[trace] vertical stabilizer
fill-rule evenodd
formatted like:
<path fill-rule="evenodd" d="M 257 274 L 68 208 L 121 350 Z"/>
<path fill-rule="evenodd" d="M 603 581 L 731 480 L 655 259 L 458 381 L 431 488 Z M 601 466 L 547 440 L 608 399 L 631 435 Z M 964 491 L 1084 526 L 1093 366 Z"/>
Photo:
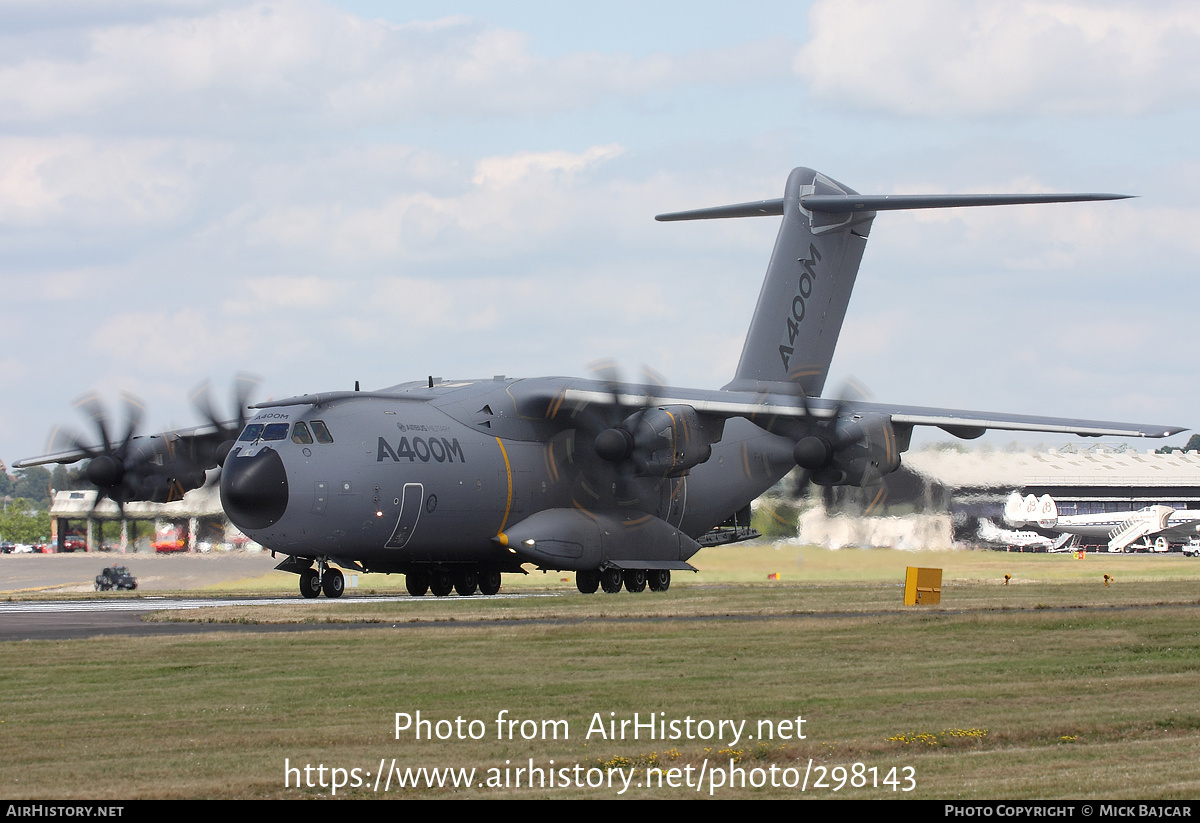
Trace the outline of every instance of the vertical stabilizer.
<path fill-rule="evenodd" d="M 806 210 L 800 199 L 809 195 L 854 195 L 855 191 L 810 169 L 797 167 L 789 176 L 783 203 L 783 219 L 734 380 L 725 388 L 735 390 L 772 390 L 780 387 L 770 385 L 784 382 L 797 383 L 807 396 L 819 396 L 824 386 L 875 212 L 831 213 Z"/>
<path fill-rule="evenodd" d="M 843 197 L 858 193 L 807 167 L 791 171 L 783 199 L 662 215 L 659 220 L 672 220 L 781 214 L 783 219 L 734 380 L 724 388 L 730 390 L 793 391 L 798 385 L 807 396 L 819 396 L 824 386 L 875 211 L 838 212 L 811 211 L 802 204 L 801 198 L 814 195 Z"/>

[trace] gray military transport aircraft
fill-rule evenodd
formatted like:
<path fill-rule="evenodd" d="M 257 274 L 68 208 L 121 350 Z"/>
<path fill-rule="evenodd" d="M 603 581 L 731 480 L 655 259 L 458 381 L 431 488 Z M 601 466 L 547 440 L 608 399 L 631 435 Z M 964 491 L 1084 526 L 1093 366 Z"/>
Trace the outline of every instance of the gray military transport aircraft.
<path fill-rule="evenodd" d="M 246 535 L 287 558 L 277 567 L 299 574 L 302 595 L 340 597 L 345 585 L 342 569 L 403 574 L 412 595 L 497 593 L 503 573 L 524 573 L 523 567 L 574 572 L 580 592 L 661 591 L 702 547 L 756 537 L 749 525 L 749 504 L 798 465 L 815 484 L 862 486 L 869 503 L 882 499 L 884 476 L 898 468 L 914 426 L 934 426 L 960 438 L 976 438 L 988 429 L 1073 433 L 1081 436 L 1166 437 L 1183 428 L 937 409 L 820 398 L 875 213 L 887 210 L 1121 199 L 1124 195 L 1088 194 L 863 196 L 812 169 L 796 168 L 779 199 L 659 215 L 661 221 L 782 215 L 782 223 L 735 376 L 721 391 L 669 388 L 652 379 L 626 383 L 607 367 L 595 378 L 424 380 L 372 391 L 336 391 L 258 403 L 244 419 L 245 396 L 239 391 L 237 420 L 220 422 L 206 399 L 198 405 L 210 423 L 195 429 L 135 436 L 140 414 L 132 404 L 124 436 L 114 440 L 94 398 L 81 403 L 95 421 L 100 443 L 89 445 L 77 437 L 57 453 L 18 462 L 17 467 L 90 458 L 87 478 L 119 506 L 137 500 L 167 501 L 205 483 L 206 471 L 220 467 L 220 495 L 227 515 Z"/>

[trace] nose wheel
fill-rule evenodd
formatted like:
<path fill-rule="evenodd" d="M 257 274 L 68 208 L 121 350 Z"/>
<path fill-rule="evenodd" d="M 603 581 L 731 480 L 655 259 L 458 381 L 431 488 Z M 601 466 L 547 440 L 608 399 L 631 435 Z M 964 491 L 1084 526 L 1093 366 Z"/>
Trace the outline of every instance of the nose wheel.
<path fill-rule="evenodd" d="M 344 575 L 339 569 L 329 567 L 327 561 L 318 560 L 318 567 L 305 569 L 300 574 L 299 586 L 302 596 L 306 599 L 312 599 L 317 597 L 323 592 L 328 599 L 337 599 L 344 593 L 345 585 Z"/>
<path fill-rule="evenodd" d="M 301 593 L 304 598 L 309 599 L 318 597 L 321 591 L 321 585 L 320 576 L 316 570 L 311 568 L 301 572 L 299 584 Z"/>
<path fill-rule="evenodd" d="M 335 599 L 341 596 L 344 591 L 344 575 L 338 568 L 331 568 L 326 570 L 321 584 L 321 588 L 327 598 Z"/>

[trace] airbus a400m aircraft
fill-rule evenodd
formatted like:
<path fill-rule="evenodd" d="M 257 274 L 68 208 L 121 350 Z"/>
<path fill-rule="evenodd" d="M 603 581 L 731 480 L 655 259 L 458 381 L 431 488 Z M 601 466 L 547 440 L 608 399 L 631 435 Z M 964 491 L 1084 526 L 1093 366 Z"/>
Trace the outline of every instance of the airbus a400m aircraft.
<path fill-rule="evenodd" d="M 334 391 L 256 404 L 250 420 L 211 424 L 191 431 L 136 437 L 134 415 L 123 438 L 113 442 L 101 418 L 98 446 L 75 441 L 70 449 L 17 465 L 92 459 L 87 474 L 104 495 L 118 502 L 167 499 L 204 483 L 204 471 L 221 466 L 220 491 L 227 516 L 248 536 L 287 558 L 279 567 L 298 573 L 303 596 L 341 596 L 345 569 L 404 574 L 411 594 L 497 593 L 503 573 L 521 573 L 524 567 L 574 571 L 581 592 L 663 590 L 701 547 L 748 537 L 748 504 L 798 465 L 818 484 L 862 486 L 872 501 L 881 498 L 883 477 L 898 468 L 914 426 L 935 426 L 964 439 L 995 429 L 1162 438 L 1182 428 L 923 408 L 820 398 L 873 219 L 884 210 L 1119 199 L 1108 194 L 924 196 L 864 196 L 809 168 L 794 169 L 780 199 L 660 215 L 659 221 L 782 215 L 781 227 L 735 375 L 722 390 L 690 390 L 619 381 L 610 369 L 595 379 L 558 378 L 415 381 L 376 391 Z"/>

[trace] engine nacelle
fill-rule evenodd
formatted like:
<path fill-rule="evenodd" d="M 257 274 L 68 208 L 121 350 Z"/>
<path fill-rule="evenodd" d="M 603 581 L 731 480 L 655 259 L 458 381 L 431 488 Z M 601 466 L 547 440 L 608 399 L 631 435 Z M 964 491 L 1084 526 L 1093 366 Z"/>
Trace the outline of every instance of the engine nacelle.
<path fill-rule="evenodd" d="M 164 503 L 180 499 L 186 492 L 203 486 L 206 481 L 206 469 L 216 467 L 198 464 L 192 454 L 181 454 L 177 442 L 163 437 L 134 437 L 120 453 L 112 452 L 99 455 L 91 460 L 85 473 L 89 481 L 108 497 L 121 504 L 131 502 L 145 502 Z"/>
<path fill-rule="evenodd" d="M 602 459 L 615 463 L 632 460 L 639 476 L 675 477 L 683 476 L 692 468 L 704 462 L 712 455 L 712 443 L 720 439 L 722 421 L 709 419 L 697 413 L 693 407 L 685 405 L 673 405 L 637 410 L 616 426 L 603 431 L 595 438 L 594 449 Z"/>
<path fill-rule="evenodd" d="M 816 429 L 798 440 L 792 453 L 798 465 L 810 471 L 812 480 L 821 485 L 862 485 L 877 480 L 899 468 L 901 461 L 895 431 L 888 415 L 859 418 L 828 429 Z"/>

